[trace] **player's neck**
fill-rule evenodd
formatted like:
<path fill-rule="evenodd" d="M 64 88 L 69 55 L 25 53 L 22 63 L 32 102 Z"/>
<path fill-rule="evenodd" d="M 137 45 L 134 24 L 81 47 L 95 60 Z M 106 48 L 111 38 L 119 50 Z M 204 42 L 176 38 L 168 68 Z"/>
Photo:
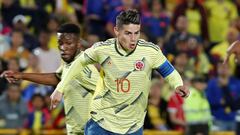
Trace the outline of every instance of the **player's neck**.
<path fill-rule="evenodd" d="M 80 57 L 80 55 L 82 51 L 79 49 L 80 50 L 76 50 L 78 51 L 76 52 L 74 57 L 68 62 L 65 63 L 69 64 L 72 63 L 79 55 Z"/>
<path fill-rule="evenodd" d="M 123 47 L 121 43 L 117 40 L 118 48 L 122 50 L 127 54 L 131 52 L 132 50 L 127 49 Z"/>

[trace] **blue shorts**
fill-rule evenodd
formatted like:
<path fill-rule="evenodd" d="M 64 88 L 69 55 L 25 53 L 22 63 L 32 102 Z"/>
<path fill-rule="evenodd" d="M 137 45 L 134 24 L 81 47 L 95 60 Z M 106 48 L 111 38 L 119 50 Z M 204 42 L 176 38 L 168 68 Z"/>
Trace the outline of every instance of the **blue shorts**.
<path fill-rule="evenodd" d="M 122 135 L 120 134 L 111 132 L 104 129 L 100 126 L 99 127 L 98 123 L 91 119 L 87 122 L 84 132 L 85 135 Z M 140 128 L 140 129 L 133 133 L 127 135 L 143 135 L 143 128 Z"/>

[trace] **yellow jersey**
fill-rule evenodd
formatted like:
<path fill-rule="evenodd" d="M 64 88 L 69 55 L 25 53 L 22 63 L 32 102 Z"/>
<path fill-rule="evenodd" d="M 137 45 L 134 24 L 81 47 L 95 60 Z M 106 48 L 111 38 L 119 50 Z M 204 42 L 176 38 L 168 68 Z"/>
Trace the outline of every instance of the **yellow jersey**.
<path fill-rule="evenodd" d="M 72 78 L 68 76 L 74 76 L 75 73 L 73 72 L 76 68 L 80 68 L 88 64 L 99 62 L 103 71 L 101 83 L 98 85 L 92 100 L 90 113 L 93 120 L 99 124 L 102 128 L 115 133 L 124 134 L 133 133 L 142 127 L 144 122 L 144 118 L 146 114 L 149 90 L 151 83 L 151 74 L 153 69 L 157 69 L 161 70 L 161 73 L 166 79 L 171 78 L 171 84 L 175 87 L 182 85 L 182 79 L 178 73 L 171 65 L 161 51 L 159 47 L 152 43 L 140 39 L 137 43 L 135 50 L 127 54 L 117 43 L 117 39 L 113 38 L 105 41 L 96 43 L 90 48 L 85 51 L 83 55 L 78 58 L 72 65 L 66 76 L 70 81 Z M 68 84 L 63 84 L 56 89 L 63 89 Z"/>
<path fill-rule="evenodd" d="M 96 85 L 97 81 L 99 78 L 99 73 L 96 68 L 92 65 L 90 65 L 86 66 L 86 67 L 75 70 L 77 74 L 82 74 L 78 76 L 74 76 L 72 80 L 68 84 L 65 88 L 66 89 L 61 89 L 60 93 L 63 93 L 64 102 L 64 106 L 66 117 L 66 124 L 67 132 L 72 134 L 82 132 L 83 134 L 84 127 L 88 120 L 89 120 L 90 116 L 89 111 L 90 113 L 90 100 L 92 99 L 93 93 L 95 90 Z M 72 63 L 68 64 L 65 63 L 57 70 L 56 75 L 61 81 L 60 83 L 65 81 L 64 77 L 68 71 L 71 64 Z M 75 59 L 80 56 L 80 54 L 75 58 Z"/>

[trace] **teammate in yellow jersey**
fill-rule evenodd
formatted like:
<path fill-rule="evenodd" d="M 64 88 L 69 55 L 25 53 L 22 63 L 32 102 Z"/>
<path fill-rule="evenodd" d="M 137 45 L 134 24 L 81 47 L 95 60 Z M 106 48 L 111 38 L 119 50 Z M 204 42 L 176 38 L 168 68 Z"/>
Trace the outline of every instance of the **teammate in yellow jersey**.
<path fill-rule="evenodd" d="M 103 69 L 102 84 L 97 86 L 98 88 L 95 92 L 91 105 L 91 118 L 86 125 L 85 132 L 86 135 L 107 135 L 118 134 L 143 135 L 143 128 L 144 118 L 146 114 L 149 91 L 151 83 L 151 74 L 153 69 L 156 69 L 165 79 L 169 83 L 175 88 L 177 93 L 186 98 L 189 94 L 188 88 L 184 86 L 180 75 L 179 74 L 165 57 L 158 46 L 154 44 L 141 39 L 139 39 L 140 35 L 140 14 L 134 10 L 128 10 L 126 11 L 122 11 L 117 17 L 115 30 L 116 38 L 105 40 L 107 41 L 95 43 L 91 48 L 86 50 L 83 55 L 82 55 L 75 60 L 64 77 L 64 81 L 59 83 L 56 90 L 64 90 L 72 79 L 76 74 L 75 70 L 88 64 L 97 63 L 101 64 L 101 68 Z"/>
<path fill-rule="evenodd" d="M 77 135 L 84 134 L 83 130 L 85 125 L 90 118 L 89 111 L 89 107 L 90 99 L 92 98 L 92 94 L 95 89 L 95 86 L 99 77 L 99 74 L 96 68 L 92 65 L 87 65 L 84 69 L 80 68 L 76 71 L 79 75 L 75 77 L 72 82 L 68 84 L 67 88 L 62 91 L 54 91 L 56 97 L 50 97 L 56 102 L 60 102 L 63 94 L 64 100 L 64 105 L 66 117 L 66 123 L 67 131 L 68 135 Z M 78 26 L 74 24 L 64 24 L 59 28 L 58 33 L 58 43 L 60 52 L 62 58 L 65 63 L 54 73 L 23 73 L 10 71 L 6 71 L 1 75 L 6 77 L 9 82 L 14 82 L 18 80 L 27 80 L 38 83 L 43 84 L 56 86 L 60 81 L 63 77 L 66 73 L 69 67 L 74 60 L 79 57 L 81 52 L 79 48 L 81 47 L 80 40 L 80 30 Z"/>
<path fill-rule="evenodd" d="M 240 41 L 238 40 L 234 42 L 228 47 L 227 51 L 227 55 L 224 61 L 224 63 L 228 62 L 229 58 L 230 58 L 230 56 L 234 54 L 235 55 L 235 59 L 237 63 L 240 63 Z"/>

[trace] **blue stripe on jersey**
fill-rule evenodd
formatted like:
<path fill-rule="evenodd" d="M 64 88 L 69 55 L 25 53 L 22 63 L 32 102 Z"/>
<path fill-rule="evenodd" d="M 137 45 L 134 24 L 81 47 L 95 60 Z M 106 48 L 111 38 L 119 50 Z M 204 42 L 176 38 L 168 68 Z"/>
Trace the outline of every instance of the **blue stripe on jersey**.
<path fill-rule="evenodd" d="M 171 63 L 167 60 L 160 66 L 160 67 L 156 69 L 162 76 L 163 78 L 164 76 L 164 78 L 170 74 L 174 71 L 174 68 Z"/>

